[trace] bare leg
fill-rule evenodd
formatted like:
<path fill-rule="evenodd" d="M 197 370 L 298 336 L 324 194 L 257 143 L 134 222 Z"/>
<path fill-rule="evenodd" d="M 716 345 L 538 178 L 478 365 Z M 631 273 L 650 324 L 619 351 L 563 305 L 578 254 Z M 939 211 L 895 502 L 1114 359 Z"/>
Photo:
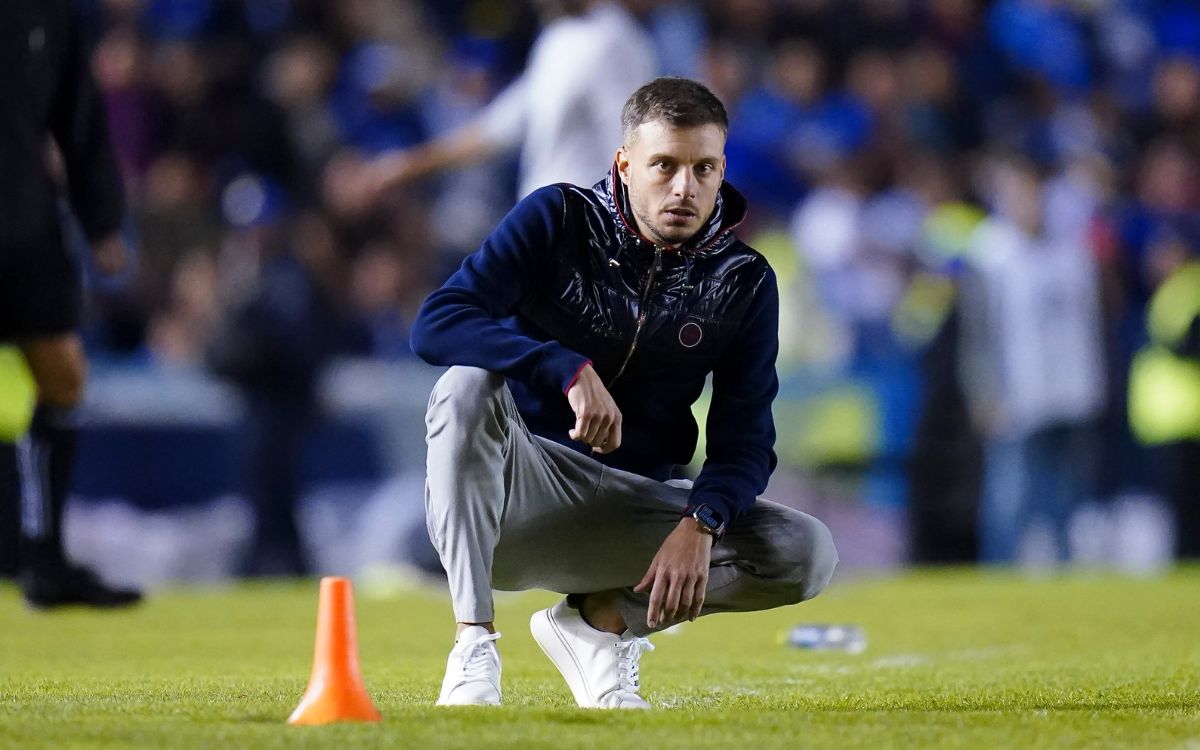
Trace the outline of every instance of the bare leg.
<path fill-rule="evenodd" d="M 483 627 L 490 634 L 495 634 L 494 622 L 467 623 L 461 622 L 457 623 L 456 637 L 469 627 L 476 626 Z"/>
<path fill-rule="evenodd" d="M 591 593 L 583 596 L 579 604 L 580 613 L 586 623 L 595 629 L 619 635 L 624 633 L 627 629 L 627 625 L 618 605 L 622 600 L 622 592 L 616 589 L 607 591 Z"/>
<path fill-rule="evenodd" d="M 77 405 L 82 397 L 87 375 L 87 362 L 80 339 L 75 333 L 68 333 L 55 336 L 28 340 L 20 343 L 19 347 L 27 362 L 37 387 L 39 404 L 48 404 L 55 407 L 70 409 Z"/>

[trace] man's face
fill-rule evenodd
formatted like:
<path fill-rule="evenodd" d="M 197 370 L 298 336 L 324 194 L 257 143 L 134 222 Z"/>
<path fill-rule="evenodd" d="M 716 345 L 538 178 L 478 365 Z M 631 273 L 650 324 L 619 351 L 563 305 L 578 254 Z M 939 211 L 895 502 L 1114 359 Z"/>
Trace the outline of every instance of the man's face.
<path fill-rule="evenodd" d="M 649 240 L 678 246 L 696 234 L 712 214 L 725 170 L 724 133 L 718 125 L 710 124 L 694 127 L 675 127 L 661 119 L 642 123 L 616 155 L 618 174 L 628 189 L 630 203 L 639 229 Z"/>

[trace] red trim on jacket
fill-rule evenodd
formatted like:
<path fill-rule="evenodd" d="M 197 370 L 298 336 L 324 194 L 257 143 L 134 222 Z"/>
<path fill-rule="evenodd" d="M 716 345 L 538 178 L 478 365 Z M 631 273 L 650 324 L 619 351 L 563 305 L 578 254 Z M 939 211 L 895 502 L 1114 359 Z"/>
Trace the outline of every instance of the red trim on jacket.
<path fill-rule="evenodd" d="M 578 380 L 584 368 L 593 365 L 592 360 L 589 359 L 581 365 L 564 390 L 564 394 L 568 393 Z"/>

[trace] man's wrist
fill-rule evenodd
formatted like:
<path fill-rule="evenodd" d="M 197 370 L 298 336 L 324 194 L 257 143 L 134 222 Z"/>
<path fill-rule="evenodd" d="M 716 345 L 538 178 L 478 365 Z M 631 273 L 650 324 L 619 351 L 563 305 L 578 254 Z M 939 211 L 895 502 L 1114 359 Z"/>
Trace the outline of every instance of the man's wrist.
<path fill-rule="evenodd" d="M 690 519 L 695 525 L 698 531 L 712 537 L 714 542 L 722 537 L 726 529 L 726 521 L 721 513 L 708 504 L 701 504 L 697 505 L 689 505 L 685 510 L 685 520 Z"/>
<path fill-rule="evenodd" d="M 580 364 L 567 384 L 563 389 L 563 394 L 568 394 L 573 387 L 577 384 L 584 373 L 588 368 L 592 367 L 592 360 L 588 359 Z"/>
<path fill-rule="evenodd" d="M 690 532 L 688 536 L 695 536 L 704 537 L 710 540 L 710 546 L 716 543 L 716 537 L 704 530 L 698 522 L 690 516 L 686 516 L 680 520 L 679 527 L 687 529 Z"/>

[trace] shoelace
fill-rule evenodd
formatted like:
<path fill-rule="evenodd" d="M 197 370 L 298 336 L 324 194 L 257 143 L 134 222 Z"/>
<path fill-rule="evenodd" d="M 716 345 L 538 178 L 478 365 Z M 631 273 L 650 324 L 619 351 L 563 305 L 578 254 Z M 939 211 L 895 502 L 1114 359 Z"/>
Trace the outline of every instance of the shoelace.
<path fill-rule="evenodd" d="M 501 637 L 501 633 L 494 633 L 482 637 L 474 642 L 464 657 L 463 666 L 465 681 L 469 682 L 488 679 L 490 667 L 490 650 L 486 647 L 488 643 L 493 643 Z"/>
<path fill-rule="evenodd" d="M 618 641 L 615 645 L 618 658 L 618 673 L 619 689 L 626 692 L 638 693 L 640 689 L 639 661 L 641 654 L 653 651 L 655 647 L 647 638 L 640 637 Z"/>

